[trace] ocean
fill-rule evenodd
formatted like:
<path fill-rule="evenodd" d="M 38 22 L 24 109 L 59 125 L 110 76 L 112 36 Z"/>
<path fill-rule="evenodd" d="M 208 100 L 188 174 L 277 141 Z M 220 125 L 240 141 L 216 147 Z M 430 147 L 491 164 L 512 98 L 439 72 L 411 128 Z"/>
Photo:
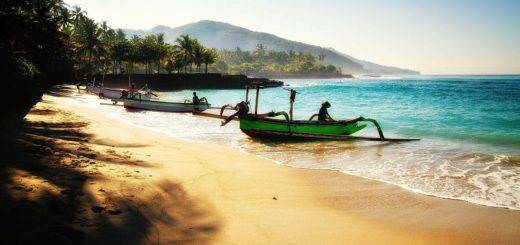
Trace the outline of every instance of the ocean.
<path fill-rule="evenodd" d="M 420 141 L 399 143 L 356 141 L 267 142 L 254 140 L 240 132 L 237 121 L 222 127 L 217 119 L 199 117 L 188 114 L 142 111 L 128 111 L 122 107 L 102 105 L 96 96 L 82 94 L 75 97 L 77 102 L 98 109 L 115 119 L 163 133 L 175 138 L 191 141 L 224 145 L 271 160 L 279 164 L 300 168 L 328 169 L 396 185 L 411 191 L 444 198 L 457 199 L 479 204 L 520 210 L 520 76 L 413 76 L 407 77 L 356 78 L 350 79 L 312 79 L 284 80 L 286 87 L 262 89 L 260 94 L 259 112 L 289 111 L 289 88 L 298 91 L 294 108 L 294 119 L 307 119 L 319 110 L 321 103 L 327 99 L 332 105 L 329 111 L 333 118 L 346 119 L 362 116 L 376 119 L 381 125 L 387 137 L 401 137 L 420 138 Z M 199 97 L 206 97 L 213 106 L 237 103 L 244 100 L 245 90 L 197 90 Z M 182 101 L 191 97 L 192 90 L 159 93 L 162 100 Z M 377 136 L 376 128 L 369 126 L 357 135 Z M 254 93 L 250 93 L 251 98 L 254 102 Z"/>

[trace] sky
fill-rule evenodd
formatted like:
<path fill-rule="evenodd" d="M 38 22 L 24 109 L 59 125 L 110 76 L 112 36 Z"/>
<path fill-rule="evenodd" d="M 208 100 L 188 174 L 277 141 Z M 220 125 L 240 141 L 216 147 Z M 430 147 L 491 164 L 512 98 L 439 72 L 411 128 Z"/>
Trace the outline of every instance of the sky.
<path fill-rule="evenodd" d="M 288 39 L 335 49 L 358 58 L 380 64 L 417 70 L 424 74 L 520 74 L 520 0 L 472 0 L 439 0 L 435 1 L 417 0 L 355 0 L 351 1 L 325 0 L 181 0 L 64 0 L 71 6 L 77 5 L 87 12 L 87 15 L 97 21 L 105 21 L 114 28 L 149 29 L 159 24 L 174 27 L 202 20 L 212 20 L 225 22 L 252 30 L 270 33 Z"/>

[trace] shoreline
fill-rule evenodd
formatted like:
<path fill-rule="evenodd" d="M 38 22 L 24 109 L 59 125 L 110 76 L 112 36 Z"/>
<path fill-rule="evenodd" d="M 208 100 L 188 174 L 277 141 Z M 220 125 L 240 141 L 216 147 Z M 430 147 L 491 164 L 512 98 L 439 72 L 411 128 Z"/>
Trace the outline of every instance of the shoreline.
<path fill-rule="evenodd" d="M 187 195 L 209 207 L 214 215 L 212 220 L 220 228 L 210 228 L 214 233 L 203 235 L 211 237 L 207 241 L 220 243 L 342 243 L 354 241 L 360 243 L 467 243 L 471 242 L 494 243 L 520 243 L 520 211 L 479 205 L 457 200 L 439 198 L 411 192 L 397 186 L 336 171 L 296 168 L 274 163 L 268 160 L 224 146 L 209 143 L 205 144 L 175 139 L 161 133 L 114 120 L 97 112 L 94 108 L 72 106 L 66 96 L 57 97 L 45 95 L 43 100 L 51 103 L 44 105 L 52 110 L 66 111 L 82 118 L 89 125 L 85 132 L 94 135 L 92 142 L 104 142 L 116 151 L 128 151 L 133 162 L 151 162 L 153 167 L 138 170 L 149 172 L 153 178 L 135 181 L 138 186 L 145 186 L 166 180 L 172 180 L 184 189 Z M 163 239 L 175 239 L 167 234 L 176 228 L 151 219 Z M 165 211 L 175 213 L 175 203 Z M 144 194 L 151 192 L 145 188 Z"/>
<path fill-rule="evenodd" d="M 468 197 L 455 197 L 447 195 L 444 195 L 433 192 L 429 192 L 416 188 L 410 187 L 406 185 L 384 180 L 380 178 L 373 178 L 335 168 L 317 168 L 296 166 L 292 164 L 287 164 L 282 162 L 262 155 L 248 150 L 240 145 L 232 144 L 227 146 L 233 149 L 237 149 L 246 154 L 250 154 L 275 164 L 300 169 L 314 169 L 331 171 L 362 178 L 371 181 L 375 181 L 395 186 L 401 188 L 406 191 L 438 198 L 460 201 L 464 201 L 469 203 L 488 207 L 508 209 L 516 211 L 520 211 L 520 209 L 514 207 L 496 204 L 491 201 L 488 202 L 472 199 Z M 167 136 L 173 139 L 198 144 L 204 144 L 208 143 L 213 144 L 218 144 L 218 142 L 206 139 L 205 140 L 197 139 L 190 139 L 173 134 L 167 130 L 163 129 L 158 129 L 162 127 L 155 127 L 140 125 L 136 122 L 121 120 L 109 113 L 106 115 L 122 122 L 135 127 L 156 132 Z M 189 119 L 195 120 L 200 119 L 196 116 Z"/>

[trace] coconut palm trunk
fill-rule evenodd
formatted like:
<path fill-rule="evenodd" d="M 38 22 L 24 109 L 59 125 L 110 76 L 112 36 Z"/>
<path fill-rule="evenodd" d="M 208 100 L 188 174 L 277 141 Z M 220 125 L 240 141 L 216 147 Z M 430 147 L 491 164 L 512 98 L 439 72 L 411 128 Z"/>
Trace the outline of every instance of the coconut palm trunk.
<path fill-rule="evenodd" d="M 88 78 L 89 82 L 88 80 L 89 83 L 91 79 L 92 81 L 92 73 L 91 64 L 92 54 L 92 50 L 89 50 L 88 60 L 87 64 L 88 70 Z"/>
<path fill-rule="evenodd" d="M 103 72 L 102 77 L 101 86 L 104 86 L 104 82 L 106 73 L 107 72 L 106 65 L 106 60 L 103 65 Z"/>

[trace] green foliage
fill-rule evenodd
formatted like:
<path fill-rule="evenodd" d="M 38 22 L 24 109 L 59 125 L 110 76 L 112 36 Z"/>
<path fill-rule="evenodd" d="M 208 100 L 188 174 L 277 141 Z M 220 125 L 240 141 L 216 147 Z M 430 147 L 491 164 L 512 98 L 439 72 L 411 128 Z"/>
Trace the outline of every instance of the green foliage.
<path fill-rule="evenodd" d="M 202 63 L 206 64 L 205 65 L 205 71 L 207 74 L 208 70 L 208 65 L 216 62 L 219 56 L 218 55 L 217 51 L 215 49 L 211 49 L 205 48 L 204 49 L 202 53 Z"/>
<path fill-rule="evenodd" d="M 2 76 L 2 86 L 4 90 L 11 91 L 0 98 L 0 104 L 10 105 L 0 109 L 0 121 L 7 117 L 16 120 L 21 119 L 25 113 L 37 100 L 41 95 L 43 90 L 61 82 L 69 80 L 72 76 L 72 68 L 70 44 L 69 39 L 71 31 L 68 25 L 70 18 L 69 11 L 62 1 L 41 0 L 23 1 L 6 0 L 1 2 L 0 19 L 0 28 L 3 32 L 0 36 L 0 56 L 2 60 L 0 64 L 0 72 Z"/>
<path fill-rule="evenodd" d="M 336 67 L 332 65 L 324 63 L 324 56 L 320 56 L 316 57 L 309 53 L 296 52 L 291 50 L 287 52 L 282 51 L 268 50 L 262 44 L 258 44 L 255 50 L 251 51 L 243 51 L 238 48 L 234 51 L 226 50 L 219 50 L 220 61 L 228 65 L 228 72 L 231 73 L 271 73 L 336 73 L 337 71 Z"/>

